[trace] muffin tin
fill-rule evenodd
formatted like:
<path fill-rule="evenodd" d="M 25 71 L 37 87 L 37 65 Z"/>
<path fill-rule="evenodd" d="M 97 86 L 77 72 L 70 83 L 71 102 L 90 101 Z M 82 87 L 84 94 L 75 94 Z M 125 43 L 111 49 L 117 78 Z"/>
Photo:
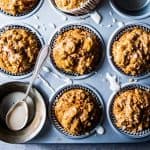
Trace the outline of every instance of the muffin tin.
<path fill-rule="evenodd" d="M 23 20 L 24 24 L 29 24 L 38 30 L 41 35 L 39 36 L 41 40 L 44 39 L 45 43 L 49 43 L 49 38 L 53 35 L 54 29 L 56 25 L 58 27 L 54 30 L 60 30 L 60 25 L 67 26 L 65 25 L 69 23 L 74 24 L 81 24 L 79 25 L 87 24 L 93 28 L 95 28 L 97 32 L 101 34 L 101 35 L 104 40 L 105 45 L 108 45 L 108 41 L 115 30 L 119 28 L 114 22 L 113 18 L 109 15 L 111 10 L 113 15 L 118 21 L 126 23 L 129 22 L 129 19 L 120 17 L 115 13 L 110 5 L 108 0 L 101 2 L 100 7 L 96 9 L 101 15 L 103 19 L 100 25 L 94 23 L 90 17 L 82 19 L 79 16 L 75 23 L 73 20 L 77 17 L 73 16 L 65 15 L 65 21 L 63 15 L 55 11 L 49 7 L 49 0 L 44 0 L 42 7 L 34 15 Z M 120 132 L 116 132 L 116 130 L 108 120 L 108 116 L 106 115 L 106 111 L 104 111 L 103 120 L 103 125 L 105 132 L 102 136 L 96 132 L 86 137 L 82 138 L 68 138 L 67 136 L 63 136 L 61 132 L 59 132 L 53 124 L 53 120 L 50 120 L 47 112 L 47 119 L 46 123 L 42 125 L 44 127 L 40 133 L 36 138 L 32 139 L 34 136 L 27 135 L 31 141 L 27 142 L 30 143 L 85 143 L 123 143 L 142 142 L 150 140 L 150 136 L 142 138 L 130 138 Z M 133 79 L 137 80 L 133 77 L 124 76 L 115 72 L 109 64 L 108 59 L 110 59 L 106 56 L 104 61 L 101 64 L 100 68 L 96 70 L 95 74 L 92 75 L 85 78 L 75 78 L 77 79 L 71 78 L 74 84 L 83 85 L 88 84 L 92 89 L 96 89 L 101 96 L 103 100 L 105 106 L 108 107 L 109 105 L 108 101 L 112 93 L 109 87 L 109 83 L 105 81 L 106 77 L 106 73 L 109 73 L 113 75 L 117 75 L 121 84 L 127 83 Z M 59 91 L 61 86 L 63 88 L 69 84 L 65 82 L 64 78 L 69 78 L 65 75 L 57 78 L 50 73 L 41 71 L 41 75 L 52 85 L 55 91 Z M 35 87 L 43 94 L 46 105 L 48 111 L 50 111 L 50 105 L 52 97 L 55 93 L 49 90 L 45 84 L 41 82 L 38 78 L 35 83 Z M 0 74 L 0 81 L 1 85 L 8 82 L 21 79 L 19 78 L 15 78 L 11 76 L 7 76 L 3 74 Z M 1 26 L 12 22 L 14 17 L 10 17 L 0 16 L 3 21 L 0 24 Z M 138 82 L 143 85 L 150 84 L 150 77 L 148 76 L 142 78 L 138 78 Z M 141 25 L 149 24 L 150 18 L 140 19 Z M 54 71 L 48 58 L 45 65 L 49 67 L 52 71 Z M 20 81 L 24 82 L 29 82 L 31 76 L 27 76 Z M 139 21 L 135 21 L 131 23 L 136 25 Z M 10 141 L 1 138 L 0 139 L 10 143 Z M 14 24 L 20 24 L 19 20 Z M 22 142 L 26 142 L 27 140 L 23 141 L 19 141 L 18 143 Z M 15 139 L 12 143 L 16 143 Z M 5 133 L 0 132 L 5 136 Z M 136 17 L 133 18 L 136 19 Z"/>

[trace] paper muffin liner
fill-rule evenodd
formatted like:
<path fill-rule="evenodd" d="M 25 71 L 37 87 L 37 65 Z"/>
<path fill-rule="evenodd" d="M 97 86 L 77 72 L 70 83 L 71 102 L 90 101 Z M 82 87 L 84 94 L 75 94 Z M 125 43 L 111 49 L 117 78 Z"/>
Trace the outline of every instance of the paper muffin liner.
<path fill-rule="evenodd" d="M 56 2 L 55 4 L 55 0 L 48 0 L 51 1 L 52 5 L 57 9 L 63 12 L 64 13 L 76 16 L 84 15 L 87 14 L 96 8 L 97 6 L 101 1 L 102 0 L 86 0 L 88 1 L 84 3 L 83 6 L 80 7 L 75 9 L 69 10 L 65 10 L 57 7 Z"/>
<path fill-rule="evenodd" d="M 125 73 L 119 66 L 118 67 L 114 61 L 112 53 L 112 47 L 115 41 L 117 41 L 122 35 L 128 31 L 133 30 L 131 29 L 139 28 L 144 30 L 150 33 L 150 27 L 148 25 L 139 23 L 140 24 L 130 24 L 118 30 L 112 38 L 109 44 L 109 48 L 108 49 L 109 53 L 108 56 L 111 64 L 117 71 L 123 75 L 124 75 L 135 78 L 140 78 L 148 76 L 150 74 L 150 70 L 147 70 L 147 71 L 137 75 L 133 75 Z"/>
<path fill-rule="evenodd" d="M 119 91 L 115 94 L 111 100 L 111 101 L 108 112 L 109 118 L 111 122 L 111 123 L 116 130 L 120 133 L 132 138 L 142 138 L 146 137 L 150 135 L 150 128 L 144 130 L 139 132 L 130 132 L 126 130 L 124 130 L 121 128 L 117 127 L 116 122 L 116 121 L 115 117 L 112 111 L 114 110 L 112 110 L 114 103 L 115 99 L 120 93 L 133 89 L 138 89 L 136 88 L 140 89 L 145 90 L 150 92 L 150 87 L 144 85 L 136 84 L 130 84 L 124 87 Z"/>
<path fill-rule="evenodd" d="M 44 0 L 38 0 L 36 4 L 35 4 L 33 8 L 30 8 L 32 9 L 24 13 L 14 15 L 9 13 L 4 10 L 0 8 L 0 13 L 1 13 L 8 16 L 12 17 L 16 17 L 17 18 L 22 17 L 28 15 L 33 12 L 37 7 L 38 10 L 38 6 L 39 8 L 42 2 L 40 2 Z"/>
<path fill-rule="evenodd" d="M 43 44 L 43 40 L 39 37 L 37 32 L 33 29 L 28 27 L 28 26 L 24 24 L 25 25 L 7 25 L 1 28 L 0 31 L 0 35 L 4 33 L 6 31 L 12 29 L 23 29 L 30 32 L 30 33 L 34 35 L 38 42 L 39 46 L 40 50 L 41 49 Z M 8 71 L 2 68 L 0 68 L 0 72 L 8 76 L 20 78 L 20 77 L 24 77 L 23 78 L 27 76 L 31 75 L 31 74 L 33 70 L 34 66 L 32 68 L 25 72 L 15 74 Z"/>
<path fill-rule="evenodd" d="M 53 124 L 58 131 L 63 134 L 69 138 L 75 138 L 77 139 L 84 138 L 91 135 L 92 134 L 96 131 L 96 127 L 100 125 L 102 123 L 103 119 L 104 106 L 103 101 L 96 91 L 90 87 L 88 86 L 81 85 L 75 84 L 77 85 L 69 85 L 62 88 L 53 96 L 51 100 L 50 115 L 51 120 Z M 55 106 L 58 101 L 58 98 L 62 96 L 62 94 L 63 94 L 68 91 L 74 89 L 80 89 L 84 90 L 89 93 L 95 98 L 95 102 L 99 108 L 100 112 L 100 118 L 99 122 L 95 123 L 95 127 L 92 128 L 94 129 L 91 129 L 91 131 L 84 133 L 76 135 L 70 133 L 65 130 L 58 121 L 55 115 Z"/>
<path fill-rule="evenodd" d="M 84 24 L 83 25 L 79 24 L 70 24 L 68 25 L 67 25 L 57 30 L 50 40 L 50 45 L 49 43 L 50 47 L 50 60 L 52 65 L 55 70 L 61 74 L 65 75 L 66 76 L 68 75 L 70 77 L 79 79 L 81 78 L 85 78 L 92 75 L 99 67 L 102 63 L 104 58 L 104 50 L 105 48 L 103 40 L 100 34 L 101 33 L 99 33 L 92 27 L 88 25 Z M 100 52 L 99 55 L 99 60 L 97 64 L 93 69 L 86 72 L 85 74 L 81 75 L 77 73 L 73 72 L 68 72 L 62 69 L 58 68 L 53 57 L 53 51 L 55 44 L 56 41 L 59 35 L 60 35 L 67 31 L 71 30 L 74 29 L 81 29 L 85 31 L 87 31 L 95 35 L 97 39 L 97 41 L 99 41 Z"/>

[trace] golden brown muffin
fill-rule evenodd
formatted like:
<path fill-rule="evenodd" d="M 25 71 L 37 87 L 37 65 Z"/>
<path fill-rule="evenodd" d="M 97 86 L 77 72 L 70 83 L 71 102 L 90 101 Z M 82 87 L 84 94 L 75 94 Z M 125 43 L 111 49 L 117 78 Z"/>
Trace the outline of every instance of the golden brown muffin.
<path fill-rule="evenodd" d="M 0 68 L 12 74 L 17 74 L 24 73 L 28 71 L 32 68 L 35 63 L 36 59 L 41 47 L 37 38 L 33 33 L 24 29 L 8 29 L 0 35 Z"/>
<path fill-rule="evenodd" d="M 122 92 L 115 98 L 113 108 L 113 114 L 115 118 L 117 127 L 127 131 L 130 132 L 136 133 L 150 128 L 150 91 L 148 91 L 141 89 L 136 88 L 134 89 L 133 89 Z"/>
<path fill-rule="evenodd" d="M 93 69 L 97 66 L 100 58 L 100 44 L 95 34 L 89 32 L 82 29 L 72 29 L 70 30 L 65 32 L 58 36 L 55 42 L 52 54 L 53 55 L 53 59 L 57 68 L 66 72 L 67 73 L 72 73 L 80 75 L 82 75 L 94 70 Z"/>
<path fill-rule="evenodd" d="M 39 0 L 0 0 L 0 9 L 9 14 L 14 16 L 27 13 L 28 12 L 29 12 L 37 5 L 38 1 Z"/>
<path fill-rule="evenodd" d="M 136 76 L 146 72 L 149 72 L 150 70 L 150 32 L 148 32 L 143 29 L 138 28 L 134 28 L 124 33 L 118 40 L 114 42 L 112 49 L 112 53 L 114 62 L 125 74 Z"/>
<path fill-rule="evenodd" d="M 82 89 L 77 89 L 72 89 L 68 91 L 63 94 L 58 98 L 54 109 L 55 111 L 55 115 L 57 119 L 60 124 L 64 129 L 66 131 L 70 134 L 73 135 L 79 135 L 87 133 L 93 129 L 97 124 L 100 120 L 101 115 L 101 111 L 95 100 L 95 98 L 88 92 Z"/>
<path fill-rule="evenodd" d="M 63 10 L 71 10 L 82 7 L 87 1 L 88 0 L 55 0 L 55 2 L 58 8 L 59 8 Z"/>

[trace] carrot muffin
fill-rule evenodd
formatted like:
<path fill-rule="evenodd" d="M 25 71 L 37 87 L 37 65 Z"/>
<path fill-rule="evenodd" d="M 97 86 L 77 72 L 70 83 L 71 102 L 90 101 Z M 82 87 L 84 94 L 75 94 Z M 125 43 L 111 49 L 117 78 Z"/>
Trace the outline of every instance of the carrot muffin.
<path fill-rule="evenodd" d="M 18 74 L 27 72 L 34 66 L 38 53 L 40 50 L 41 46 L 37 38 L 34 34 L 27 30 L 25 29 L 18 28 L 14 29 L 9 29 L 0 34 L 0 68 L 12 74 Z"/>
<path fill-rule="evenodd" d="M 129 132 L 136 133 L 150 128 L 150 91 L 148 91 L 141 89 L 136 88 L 134 89 L 133 89 L 122 92 L 115 98 L 113 106 L 113 114 L 115 118 L 116 126 L 121 129 Z"/>
<path fill-rule="evenodd" d="M 29 12 L 38 4 L 38 0 L 0 0 L 0 9 L 7 13 L 8 14 L 15 16 L 18 15 L 24 14 Z"/>
<path fill-rule="evenodd" d="M 119 67 L 125 74 L 130 75 L 136 76 L 146 72 L 149 72 L 150 70 L 150 32 L 146 31 L 143 29 L 137 27 L 135 28 L 130 30 L 126 32 L 116 41 L 114 43 L 112 47 L 112 52 L 113 60 L 117 67 Z"/>
<path fill-rule="evenodd" d="M 82 89 L 77 89 L 79 88 L 75 89 L 72 89 L 68 91 L 63 94 L 58 98 L 54 108 L 55 112 L 55 117 L 56 115 L 57 120 L 64 129 L 66 131 L 70 134 L 73 135 L 79 135 L 87 133 L 93 129 L 97 125 L 100 120 L 101 114 L 99 107 L 96 102 L 95 97 L 94 97 L 88 92 Z"/>
<path fill-rule="evenodd" d="M 59 35 L 55 41 L 54 47 L 52 53 L 53 60 L 57 68 L 66 72 L 67 73 L 71 73 L 75 74 L 80 75 L 86 74 L 94 70 L 94 69 L 97 65 L 99 61 L 100 51 L 100 43 L 98 40 L 96 35 L 85 30 L 76 28 L 77 29 L 72 29 L 63 33 Z"/>
<path fill-rule="evenodd" d="M 58 8 L 59 8 L 63 10 L 71 10 L 82 7 L 87 1 L 88 0 L 55 0 L 55 2 Z"/>

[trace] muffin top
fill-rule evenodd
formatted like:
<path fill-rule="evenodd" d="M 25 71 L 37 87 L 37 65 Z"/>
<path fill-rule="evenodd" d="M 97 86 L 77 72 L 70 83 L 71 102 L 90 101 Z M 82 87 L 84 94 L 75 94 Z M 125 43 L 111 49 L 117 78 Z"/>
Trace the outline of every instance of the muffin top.
<path fill-rule="evenodd" d="M 82 89 L 77 89 L 79 88 L 75 89 L 72 89 L 68 91 L 63 93 L 57 100 L 54 110 L 55 110 L 55 115 L 57 119 L 60 124 L 64 129 L 66 131 L 70 134 L 75 135 L 79 135 L 87 133 L 95 127 L 100 120 L 101 114 L 99 107 L 96 102 L 94 97 L 88 92 Z"/>
<path fill-rule="evenodd" d="M 130 75 L 136 76 L 146 72 L 150 71 L 150 32 L 148 32 L 143 29 L 139 28 L 136 27 L 136 28 L 130 30 L 126 32 L 116 41 L 114 43 L 112 47 L 112 52 L 113 60 L 117 67 L 119 67 L 125 74 Z"/>
<path fill-rule="evenodd" d="M 18 74 L 23 73 L 28 71 L 32 68 L 35 63 L 38 53 L 39 52 L 41 47 L 37 38 L 33 33 L 25 29 L 17 28 L 19 29 L 9 29 L 0 34 L 0 68 L 12 74 Z"/>
<path fill-rule="evenodd" d="M 38 1 L 39 0 L 0 0 L 0 9 L 9 14 L 14 16 L 22 14 L 29 12 L 37 5 Z"/>
<path fill-rule="evenodd" d="M 122 91 L 119 95 L 118 94 L 114 100 L 113 110 L 113 114 L 115 118 L 117 127 L 127 131 L 131 133 L 136 133 L 144 130 L 150 128 L 150 91 L 147 91 L 142 89 L 134 88 L 136 89 L 127 90 L 123 92 Z"/>
<path fill-rule="evenodd" d="M 72 29 L 70 30 L 65 32 L 59 35 L 55 41 L 53 51 L 52 50 L 53 59 L 57 68 L 66 72 L 67 73 L 73 73 L 78 75 L 82 75 L 94 70 L 94 69 L 98 64 L 100 56 L 100 43 L 97 38 L 94 34 L 89 32 L 82 29 Z"/>
<path fill-rule="evenodd" d="M 88 0 L 55 0 L 55 2 L 58 8 L 59 8 L 63 10 L 71 10 L 82 7 L 87 1 Z"/>

